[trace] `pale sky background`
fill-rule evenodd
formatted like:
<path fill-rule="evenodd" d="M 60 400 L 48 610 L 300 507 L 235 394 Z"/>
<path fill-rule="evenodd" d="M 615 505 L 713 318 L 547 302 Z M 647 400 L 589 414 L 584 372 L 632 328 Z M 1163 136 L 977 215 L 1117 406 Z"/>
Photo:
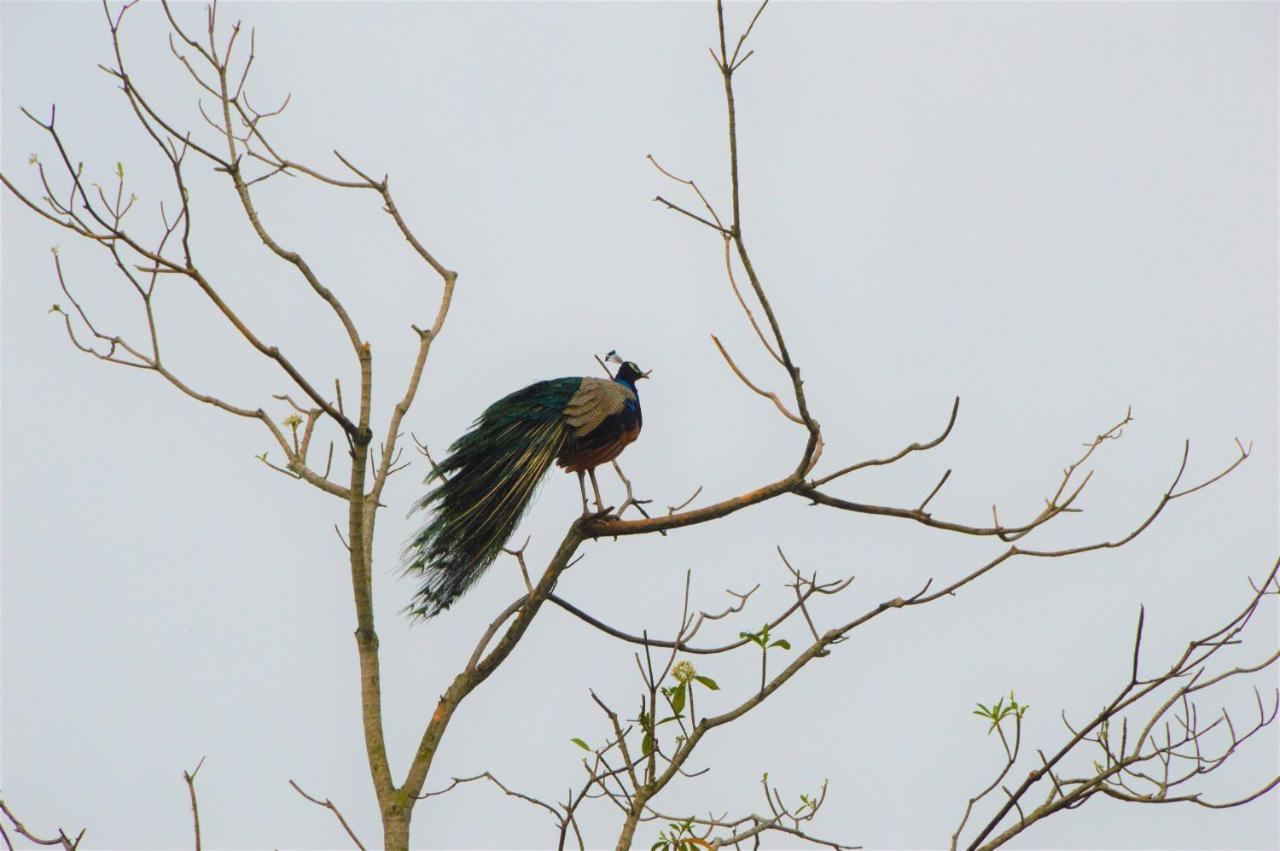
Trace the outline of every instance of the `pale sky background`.
<path fill-rule="evenodd" d="M 765 12 L 738 83 L 745 229 L 827 439 L 824 470 L 934 436 L 958 394 L 961 420 L 939 450 L 831 487 L 847 498 L 913 507 L 947 467 L 955 473 L 931 506 L 939 516 L 971 522 L 1032 516 L 1083 443 L 1133 409 L 1136 422 L 1098 456 L 1083 508 L 1030 540 L 1046 546 L 1121 536 L 1150 511 L 1191 438 L 1191 481 L 1230 463 L 1238 435 L 1256 454 L 1227 481 L 1177 504 L 1131 546 L 1068 560 L 1010 562 L 950 600 L 880 618 L 738 723 L 709 737 L 694 763 L 712 772 L 667 790 L 663 810 L 758 811 L 762 771 L 792 799 L 831 780 L 816 834 L 871 847 L 939 847 L 1000 761 L 972 707 L 1012 689 L 1028 704 L 1027 752 L 1065 741 L 1060 715 L 1089 716 L 1125 681 L 1138 604 L 1148 612 L 1144 668 L 1153 672 L 1236 610 L 1277 554 L 1277 4 L 780 5 Z M 49 307 L 58 295 L 48 247 L 58 243 L 70 282 L 106 328 L 138 332 L 140 311 L 100 255 L 28 214 L 6 195 L 3 206 L 3 794 L 33 829 L 88 827 L 87 847 L 191 847 L 183 770 L 208 757 L 198 780 L 206 848 L 344 847 L 336 822 L 288 788 L 288 778 L 339 803 L 368 845 L 381 840 L 360 734 L 348 568 L 333 529 L 341 503 L 262 467 L 252 456 L 273 448 L 265 431 L 183 398 L 154 376 L 99 364 L 71 349 Z M 703 503 L 776 479 L 796 463 L 804 434 L 731 376 L 708 339 L 717 332 L 757 382 L 785 389 L 732 299 L 714 235 L 650 201 L 678 191 L 643 159 L 648 153 L 725 199 L 724 103 L 707 50 L 715 32 L 710 4 L 291 4 L 224 7 L 258 29 L 254 105 L 294 98 L 273 131 L 290 157 L 330 166 L 334 146 L 392 182 L 404 215 L 435 253 L 461 273 L 456 302 L 406 426 L 441 452 L 489 402 L 536 379 L 595 372 L 592 354 L 615 348 L 655 373 L 642 387 L 646 431 L 622 458 L 638 489 L 664 507 L 703 485 Z M 725 591 L 764 583 L 743 620 L 704 633 L 729 640 L 787 603 L 777 545 L 803 570 L 859 579 L 816 612 L 823 626 L 972 569 L 1001 548 L 894 520 L 842 514 L 786 498 L 671 536 L 589 544 L 558 593 L 622 628 L 670 633 L 687 569 L 697 606 L 722 609 Z M 586 689 L 631 713 L 640 691 L 631 651 L 548 606 L 507 664 L 462 706 L 427 786 L 490 769 L 513 787 L 553 799 L 581 780 L 575 737 L 600 742 L 608 729 Z M 32 188 L 28 154 L 54 155 L 18 105 L 57 117 L 88 178 L 106 183 L 121 160 L 140 199 L 135 228 L 155 225 L 157 199 L 171 197 L 164 166 L 97 65 L 110 55 L 101 9 L 91 4 L 3 3 L 3 170 Z M 261 211 L 282 242 L 301 250 L 350 308 L 377 356 L 379 431 L 407 373 L 415 323 L 428 323 L 439 291 L 368 195 L 336 193 L 296 179 L 260 188 Z M 503 560 L 446 615 L 414 627 L 398 614 L 413 592 L 396 567 L 423 466 L 392 479 L 378 532 L 376 585 L 389 753 L 398 779 L 437 698 L 493 615 L 520 591 L 515 566 Z M 193 168 L 196 256 L 245 316 L 322 385 L 355 380 L 346 340 L 303 283 L 254 240 L 224 179 Z M 1275 793 L 1262 804 L 1227 812 L 1095 802 L 1029 830 L 1016 847 L 1273 848 L 1280 844 Z M 227 332 L 186 283 L 172 281 L 158 299 L 169 364 L 194 385 L 284 415 L 285 376 Z M 555 842 L 546 814 L 478 785 L 417 807 L 414 841 L 429 847 L 541 847 Z M 168 52 L 159 8 L 142 5 L 127 17 L 126 50 L 139 85 L 199 133 L 188 81 Z M 579 509 L 573 478 L 554 474 L 523 528 L 538 566 Z M 1203 787 L 1218 799 L 1240 794 L 1277 772 L 1274 730 Z M 755 656 L 694 660 L 724 688 L 701 708 L 725 707 L 754 688 Z M 619 817 L 602 801 L 582 817 L 594 845 L 613 845 Z M 1275 647 L 1274 603 L 1233 661 L 1249 661 Z M 1247 718 L 1253 695 L 1236 688 L 1204 702 Z"/>

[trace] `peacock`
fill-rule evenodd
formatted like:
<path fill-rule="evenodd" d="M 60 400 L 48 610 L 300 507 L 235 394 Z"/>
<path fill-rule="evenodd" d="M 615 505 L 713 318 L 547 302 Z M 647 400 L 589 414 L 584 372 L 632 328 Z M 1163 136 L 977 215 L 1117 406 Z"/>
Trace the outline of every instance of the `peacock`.
<path fill-rule="evenodd" d="M 408 611 L 425 619 L 440 613 L 466 592 L 496 558 L 518 525 L 552 462 L 578 476 L 584 517 L 589 515 L 584 477 L 591 479 L 597 513 L 605 512 L 594 469 L 613 460 L 640 435 L 642 416 L 636 382 L 650 375 L 611 351 L 606 360 L 620 365 L 613 378 L 568 377 L 536 382 L 489 405 L 426 480 L 436 485 L 413 506 L 411 513 L 430 510 L 431 516 L 408 543 L 404 555 L 405 571 L 424 577 Z"/>

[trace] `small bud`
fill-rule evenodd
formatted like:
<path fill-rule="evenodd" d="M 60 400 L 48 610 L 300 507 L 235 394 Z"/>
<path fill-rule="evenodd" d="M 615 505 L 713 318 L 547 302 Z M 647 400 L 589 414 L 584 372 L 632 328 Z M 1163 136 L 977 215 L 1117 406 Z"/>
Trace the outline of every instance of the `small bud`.
<path fill-rule="evenodd" d="M 56 256 L 58 255 L 60 250 L 59 246 L 55 245 L 50 248 L 51 253 Z"/>
<path fill-rule="evenodd" d="M 35 166 L 39 164 L 38 154 L 32 153 L 29 157 L 28 161 L 29 165 Z"/>
<path fill-rule="evenodd" d="M 51 307 L 48 312 L 51 313 L 62 314 L 63 311 L 60 305 L 55 303 Z"/>
<path fill-rule="evenodd" d="M 672 675 L 679 683 L 686 684 L 692 680 L 696 675 L 696 670 L 692 663 L 686 660 L 674 664 L 672 671 Z"/>
<path fill-rule="evenodd" d="M 292 429 L 295 429 L 302 424 L 302 418 L 295 413 L 288 416 L 283 419 L 282 424 Z"/>

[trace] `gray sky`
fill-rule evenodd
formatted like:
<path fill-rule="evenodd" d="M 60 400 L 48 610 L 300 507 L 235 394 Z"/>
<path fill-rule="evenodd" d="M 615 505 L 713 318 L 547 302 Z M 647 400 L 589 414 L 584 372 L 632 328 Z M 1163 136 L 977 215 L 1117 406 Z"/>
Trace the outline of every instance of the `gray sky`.
<path fill-rule="evenodd" d="M 767 11 L 739 80 L 745 229 L 827 439 L 824 468 L 892 452 L 941 428 L 954 395 L 963 397 L 959 425 L 939 450 L 832 488 L 849 499 L 915 506 L 946 468 L 955 472 L 931 508 L 961 522 L 1034 515 L 1081 444 L 1133 409 L 1136 422 L 1099 454 L 1083 508 L 1032 540 L 1041 545 L 1084 543 L 1128 532 L 1170 482 L 1186 437 L 1195 481 L 1231 461 L 1234 437 L 1254 442 L 1255 456 L 1224 483 L 1179 503 L 1130 547 L 1069 560 L 1010 562 L 952 600 L 878 620 L 698 752 L 711 773 L 665 793 L 669 809 L 756 811 L 762 771 L 794 797 L 830 778 L 828 805 L 814 832 L 867 846 L 934 847 L 946 842 L 965 803 L 998 768 L 996 745 L 969 710 L 1013 688 L 1028 704 L 1027 745 L 1054 749 L 1066 734 L 1057 714 L 1091 715 L 1125 678 L 1137 606 L 1146 604 L 1150 671 L 1234 611 L 1277 554 L 1277 6 L 1273 4 L 791 5 Z M 6 195 L 3 209 L 3 793 L 33 828 L 86 826 L 93 847 L 189 847 L 189 816 L 180 772 L 207 755 L 199 786 L 207 847 L 338 847 L 345 836 L 285 781 L 339 802 L 367 843 L 380 837 L 360 736 L 348 571 L 332 529 L 342 505 L 257 463 L 268 435 L 181 397 L 152 376 L 103 366 L 72 350 L 47 307 L 58 300 L 48 247 L 58 243 L 69 280 L 106 327 L 139 331 L 139 314 L 99 256 L 32 218 Z M 798 458 L 804 434 L 732 377 L 708 340 L 716 332 L 757 381 L 784 389 L 732 300 L 714 236 L 649 200 L 677 190 L 643 159 L 646 153 L 725 198 L 723 95 L 706 53 L 715 20 L 707 4 L 293 4 L 226 7 L 258 28 L 255 105 L 294 95 L 274 133 L 292 158 L 326 164 L 334 146 L 393 183 L 405 218 L 462 278 L 408 428 L 442 451 L 488 402 L 535 379 L 594 372 L 591 355 L 615 348 L 655 373 L 642 390 L 646 432 L 622 459 L 639 490 L 665 507 L 702 485 L 707 502 L 780 477 Z M 623 629 L 671 632 L 687 569 L 698 606 L 721 609 L 725 590 L 764 583 L 745 620 L 723 628 L 730 639 L 786 603 L 777 545 L 803 570 L 859 579 L 817 614 L 827 624 L 980 565 L 1000 548 L 896 521 L 840 514 L 786 499 L 670 536 L 590 544 L 559 592 Z M 607 730 L 586 688 L 625 708 L 639 701 L 632 652 L 547 609 L 507 665 L 467 701 L 449 732 L 429 787 L 488 769 L 512 786 L 555 799 L 581 774 L 571 736 L 600 742 Z M 3 169 L 31 187 L 28 154 L 53 152 L 16 110 L 50 105 L 90 178 L 106 183 L 120 160 L 141 199 L 136 226 L 154 225 L 166 174 L 97 65 L 110 55 L 101 10 L 91 4 L 3 3 Z M 342 295 L 375 347 L 384 417 L 407 374 L 415 323 L 428 322 L 438 291 L 372 202 L 293 180 L 261 188 L 263 216 Z M 389 753 L 399 778 L 431 707 L 489 620 L 521 587 L 512 563 L 501 562 L 448 614 L 413 628 L 397 614 L 413 592 L 396 568 L 422 466 L 393 478 L 379 529 L 376 585 Z M 204 173 L 193 184 L 197 255 L 251 321 L 321 381 L 355 382 L 339 327 L 252 236 L 225 184 Z M 1252 808 L 1225 812 L 1094 803 L 1028 831 L 1019 847 L 1277 847 L 1276 795 Z M 221 328 L 196 294 L 173 282 L 159 302 L 169 361 L 194 384 L 254 406 L 287 389 L 284 377 Z M 554 841 L 544 813 L 475 787 L 418 807 L 414 837 L 434 847 L 539 847 Z M 168 53 L 157 7 L 131 12 L 125 48 L 140 86 L 199 132 L 187 82 Z M 532 560 L 545 560 L 579 506 L 573 478 L 555 474 L 525 524 Z M 1205 788 L 1225 798 L 1276 772 L 1274 730 Z M 754 657 L 702 659 L 727 701 L 752 689 Z M 617 817 L 600 803 L 584 819 L 597 844 L 612 843 Z M 1273 647 L 1278 622 L 1271 606 L 1240 661 Z M 1237 688 L 1221 697 L 1243 717 L 1253 696 Z"/>

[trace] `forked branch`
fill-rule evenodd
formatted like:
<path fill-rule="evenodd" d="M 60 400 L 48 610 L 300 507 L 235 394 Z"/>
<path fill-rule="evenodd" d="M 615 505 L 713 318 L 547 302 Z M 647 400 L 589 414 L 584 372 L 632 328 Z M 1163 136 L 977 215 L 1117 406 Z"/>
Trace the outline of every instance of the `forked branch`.
<path fill-rule="evenodd" d="M 1007 792 L 1007 801 L 990 816 L 967 846 L 969 850 L 997 848 L 1051 814 L 1079 806 L 1098 794 L 1129 803 L 1187 803 L 1216 809 L 1242 806 L 1280 786 L 1280 776 L 1266 778 L 1255 789 L 1231 800 L 1209 801 L 1201 791 L 1182 791 L 1183 786 L 1223 767 L 1239 750 L 1241 745 L 1274 723 L 1280 710 L 1280 689 L 1266 702 L 1254 687 L 1256 716 L 1242 727 L 1225 707 L 1205 719 L 1198 710 L 1197 695 L 1224 682 L 1269 668 L 1280 661 L 1280 649 L 1269 653 L 1256 663 L 1231 667 L 1209 676 L 1207 664 L 1229 647 L 1236 646 L 1266 597 L 1280 597 L 1279 559 L 1260 585 L 1256 585 L 1244 609 L 1211 633 L 1193 641 L 1167 669 L 1149 678 L 1140 676 L 1144 611 L 1140 610 L 1131 659 L 1131 675 L 1102 710 L 1078 727 L 1065 721 L 1070 737 L 1051 757 L 1039 751 L 1039 763 L 1016 788 Z M 1069 756 L 1090 748 L 1096 749 L 1092 773 L 1074 777 L 1060 768 Z M 1044 779 L 1049 781 L 1043 802 L 1022 812 L 1022 804 Z M 1139 704 L 1149 707 L 1135 717 Z M 1016 821 L 1010 815 L 1015 808 L 1020 811 Z"/>

